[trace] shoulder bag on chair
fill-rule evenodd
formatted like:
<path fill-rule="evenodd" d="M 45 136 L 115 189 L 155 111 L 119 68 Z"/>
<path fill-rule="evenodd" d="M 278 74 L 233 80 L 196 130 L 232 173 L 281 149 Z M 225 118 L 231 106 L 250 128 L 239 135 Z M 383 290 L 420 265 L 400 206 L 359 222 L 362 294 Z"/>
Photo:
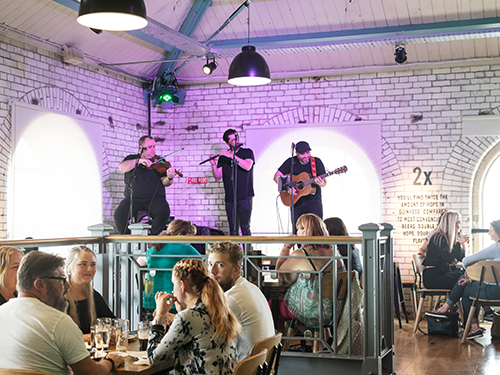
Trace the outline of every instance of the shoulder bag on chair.
<path fill-rule="evenodd" d="M 448 318 L 445 319 L 427 316 L 428 324 L 428 335 L 441 335 L 454 336 L 454 337 L 458 336 L 459 330 L 459 326 L 458 322 L 459 316 L 458 312 L 453 312 L 448 315 Z"/>
<path fill-rule="evenodd" d="M 500 314 L 499 314 L 496 312 L 494 312 L 493 317 L 493 322 L 491 328 L 491 337 L 494 338 L 500 338 Z"/>

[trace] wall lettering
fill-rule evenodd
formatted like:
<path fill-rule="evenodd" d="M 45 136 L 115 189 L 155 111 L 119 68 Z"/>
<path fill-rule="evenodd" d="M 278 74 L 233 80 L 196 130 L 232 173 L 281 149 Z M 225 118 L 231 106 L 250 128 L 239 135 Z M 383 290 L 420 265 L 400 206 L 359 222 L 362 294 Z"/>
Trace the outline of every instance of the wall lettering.
<path fill-rule="evenodd" d="M 419 167 L 415 167 L 413 170 L 414 173 L 417 173 L 417 175 L 413 183 L 413 185 L 421 185 L 421 182 L 418 182 L 419 179 L 422 173 L 422 169 Z M 425 178 L 424 185 L 432 185 L 430 178 L 432 171 L 426 172 L 427 171 L 423 171 Z"/>

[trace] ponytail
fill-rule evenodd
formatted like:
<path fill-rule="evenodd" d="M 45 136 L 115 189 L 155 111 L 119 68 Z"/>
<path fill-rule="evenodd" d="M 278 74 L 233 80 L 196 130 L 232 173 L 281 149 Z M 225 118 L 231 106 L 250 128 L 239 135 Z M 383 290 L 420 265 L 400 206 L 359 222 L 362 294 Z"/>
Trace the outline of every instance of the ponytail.
<path fill-rule="evenodd" d="M 196 259 L 183 259 L 176 264 L 173 271 L 174 276 L 188 284 L 192 291 L 192 293 L 200 296 L 202 302 L 205 306 L 211 323 L 215 329 L 215 333 L 213 339 L 220 345 L 229 345 L 243 332 L 240 324 L 228 306 L 224 295 L 222 289 L 217 282 L 208 276 L 208 269 L 206 265 L 202 260 Z"/>

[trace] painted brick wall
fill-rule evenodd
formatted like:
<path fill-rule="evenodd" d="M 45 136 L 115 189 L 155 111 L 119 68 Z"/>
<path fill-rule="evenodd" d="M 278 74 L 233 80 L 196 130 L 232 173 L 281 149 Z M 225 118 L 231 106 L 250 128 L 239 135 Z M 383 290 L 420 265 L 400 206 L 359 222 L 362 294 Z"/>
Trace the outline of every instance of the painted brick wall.
<path fill-rule="evenodd" d="M 173 165 L 192 177 L 209 177 L 208 185 L 189 185 L 182 179 L 167 190 L 167 198 L 171 203 L 173 216 L 228 231 L 225 215 L 222 184 L 213 179 L 209 163 L 200 166 L 198 162 L 225 149 L 221 136 L 228 127 L 238 129 L 244 142 L 246 126 L 276 125 L 302 121 L 310 123 L 338 121 L 377 120 L 382 122 L 382 195 L 383 221 L 394 223 L 397 227 L 395 245 L 396 259 L 401 262 L 403 278 L 410 279 L 410 257 L 420 246 L 404 235 L 398 220 L 402 195 L 446 196 L 442 207 L 461 211 L 466 231 L 471 225 L 471 196 L 475 193 L 474 174 L 485 154 L 499 142 L 498 137 L 461 137 L 461 116 L 477 115 L 480 110 L 497 111 L 500 94 L 500 66 L 485 65 L 401 71 L 301 79 L 284 79 L 263 87 L 230 87 L 225 84 L 209 84 L 186 87 L 186 104 L 163 111 L 154 108 L 152 116 L 152 135 L 166 140 L 158 142 L 157 151 L 163 155 L 181 148 L 185 149 L 169 157 Z M 0 35 L 0 121 L 2 138 L 0 144 L 0 236 L 5 237 L 6 184 L 10 154 L 10 115 L 7 103 L 10 98 L 30 102 L 37 98 L 40 105 L 73 113 L 78 108 L 85 114 L 104 122 L 104 218 L 111 225 L 113 212 L 122 196 L 123 176 L 116 168 L 124 156 L 137 150 L 136 140 L 147 132 L 147 108 L 143 101 L 141 82 L 113 72 L 84 65 L 79 67 L 63 65 L 59 55 Z M 420 182 L 424 182 L 423 172 L 432 171 L 432 186 L 414 185 L 417 166 L 423 173 Z"/>

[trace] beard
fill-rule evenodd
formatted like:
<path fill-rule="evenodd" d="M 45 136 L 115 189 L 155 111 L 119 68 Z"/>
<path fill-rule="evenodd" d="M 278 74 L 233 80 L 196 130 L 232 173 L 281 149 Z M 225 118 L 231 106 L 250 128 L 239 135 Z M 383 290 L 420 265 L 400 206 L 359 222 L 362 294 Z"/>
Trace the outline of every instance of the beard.
<path fill-rule="evenodd" d="M 224 280 L 219 280 L 218 282 L 220 286 L 223 290 L 223 292 L 225 292 L 232 288 L 233 284 L 234 286 L 234 281 L 230 276 Z"/>
<path fill-rule="evenodd" d="M 67 289 L 65 291 L 63 295 L 59 296 L 56 288 L 52 286 L 49 282 L 48 287 L 48 294 L 46 304 L 64 313 L 67 313 L 68 306 L 69 304 L 65 296 Z"/>

